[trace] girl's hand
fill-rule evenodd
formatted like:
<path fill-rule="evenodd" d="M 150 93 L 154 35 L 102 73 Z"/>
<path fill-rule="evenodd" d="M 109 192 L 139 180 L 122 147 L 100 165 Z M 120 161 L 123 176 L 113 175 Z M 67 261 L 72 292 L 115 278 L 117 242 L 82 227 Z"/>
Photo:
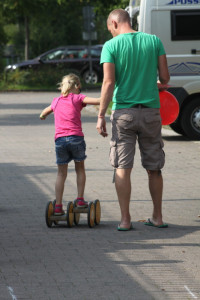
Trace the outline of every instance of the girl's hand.
<path fill-rule="evenodd" d="M 45 120 L 46 118 L 46 116 L 44 116 L 41 114 L 40 113 L 40 118 L 41 120 Z"/>
<path fill-rule="evenodd" d="M 47 107 L 41 112 L 40 117 L 41 120 L 45 120 L 47 116 L 53 112 L 52 108 L 51 110 L 51 105 Z"/>

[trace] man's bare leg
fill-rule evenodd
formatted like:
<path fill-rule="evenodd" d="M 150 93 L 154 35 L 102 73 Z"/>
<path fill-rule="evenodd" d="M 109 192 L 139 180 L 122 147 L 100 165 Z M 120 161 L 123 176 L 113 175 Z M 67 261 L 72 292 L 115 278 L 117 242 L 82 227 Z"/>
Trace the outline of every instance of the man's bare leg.
<path fill-rule="evenodd" d="M 162 217 L 162 203 L 163 185 L 163 180 L 161 171 L 153 171 L 147 170 L 148 175 L 149 179 L 149 188 L 153 203 L 153 212 L 151 221 L 156 225 L 161 225 L 163 224 Z"/>
<path fill-rule="evenodd" d="M 119 203 L 121 211 L 121 219 L 120 228 L 130 228 L 130 224 L 131 220 L 129 209 L 131 192 L 131 182 L 130 177 L 132 169 L 116 169 L 115 182 L 116 189 Z"/>

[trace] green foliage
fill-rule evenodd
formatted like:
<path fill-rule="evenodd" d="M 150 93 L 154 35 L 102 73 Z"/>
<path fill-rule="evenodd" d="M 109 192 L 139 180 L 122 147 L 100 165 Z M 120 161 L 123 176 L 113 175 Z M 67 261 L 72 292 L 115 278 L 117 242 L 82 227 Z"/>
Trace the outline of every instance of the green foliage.
<path fill-rule="evenodd" d="M 43 86 L 47 86 L 56 88 L 56 84 L 61 81 L 61 78 L 68 73 L 73 72 L 75 71 L 71 70 L 67 70 L 63 68 L 56 68 L 54 71 L 51 67 L 47 67 L 40 70 L 32 70 L 34 69 L 20 71 L 18 70 L 10 72 L 8 72 L 6 77 L 6 81 L 8 85 L 12 84 L 17 85 L 27 85 L 31 87 L 38 87 L 42 88 Z"/>
<path fill-rule="evenodd" d="M 6 43 L 7 39 L 3 26 L 4 25 L 2 19 L 2 14 L 0 10 L 0 71 L 2 70 L 4 65 L 3 59 L 2 55 L 3 57 L 3 45 Z"/>
<path fill-rule="evenodd" d="M 18 70 L 7 72 L 4 73 L 4 77 L 0 77 L 0 89 L 12 90 L 13 89 L 20 89 L 25 90 L 23 89 L 42 90 L 56 90 L 58 87 L 57 83 L 58 84 L 62 79 L 62 77 L 70 73 L 74 73 L 80 76 L 80 75 L 77 71 L 72 69 L 68 70 L 62 67 L 52 68 L 48 66 L 44 66 L 46 67 L 41 70 L 32 70 L 34 69 L 20 71 Z M 87 85 L 83 83 L 81 78 L 82 85 L 84 88 L 88 88 L 91 86 L 95 87 L 93 86 L 95 85 Z"/>
<path fill-rule="evenodd" d="M 120 8 L 125 9 L 129 4 L 129 0 L 114 0 L 110 1 L 104 0 L 98 1 L 92 0 L 94 1 L 91 1 L 95 7 L 96 12 L 100 15 L 106 15 L 106 18 L 110 12 L 115 9 Z"/>
<path fill-rule="evenodd" d="M 35 57 L 40 54 L 50 49 L 63 45 L 83 44 L 82 35 L 82 12 L 81 7 L 77 7 L 74 10 L 74 4 L 70 1 L 61 5 L 51 2 L 47 8 L 45 14 L 41 14 L 37 19 L 32 19 L 30 23 L 30 38 L 31 42 L 30 49 L 30 57 Z"/>
<path fill-rule="evenodd" d="M 83 20 L 82 10 L 84 6 L 90 5 L 94 7 L 96 16 L 95 19 L 97 35 L 97 40 L 92 42 L 94 44 L 102 44 L 107 40 L 111 38 L 111 36 L 107 29 L 106 22 L 108 14 L 115 8 L 124 8 L 129 5 L 129 0 L 46 0 L 0 0 L 0 70 L 2 70 L 2 51 L 4 45 L 14 45 L 14 52 L 17 56 L 19 60 L 24 60 L 24 55 L 28 53 L 29 49 L 29 58 L 33 58 L 46 51 L 62 45 L 69 45 L 86 44 L 89 42 L 82 40 Z M 25 24 L 25 18 L 27 21 Z"/>
<path fill-rule="evenodd" d="M 33 0 L 35 1 L 29 0 L 3 0 L 0 4 L 0 8 L 3 13 L 4 18 L 7 22 L 14 23 L 17 19 L 27 17 L 37 16 L 38 14 L 42 13 L 46 6 L 50 0 Z"/>

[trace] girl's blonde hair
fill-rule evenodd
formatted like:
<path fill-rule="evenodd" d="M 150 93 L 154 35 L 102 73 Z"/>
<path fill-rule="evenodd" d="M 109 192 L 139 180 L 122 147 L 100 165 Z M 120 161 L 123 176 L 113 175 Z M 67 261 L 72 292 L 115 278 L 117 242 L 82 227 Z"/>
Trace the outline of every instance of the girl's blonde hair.
<path fill-rule="evenodd" d="M 60 83 L 59 84 L 59 90 L 61 90 L 61 94 L 64 96 L 67 96 L 74 88 L 78 88 L 78 87 L 80 84 L 80 80 L 78 76 L 72 73 L 71 73 L 67 75 L 62 78 L 62 82 Z"/>

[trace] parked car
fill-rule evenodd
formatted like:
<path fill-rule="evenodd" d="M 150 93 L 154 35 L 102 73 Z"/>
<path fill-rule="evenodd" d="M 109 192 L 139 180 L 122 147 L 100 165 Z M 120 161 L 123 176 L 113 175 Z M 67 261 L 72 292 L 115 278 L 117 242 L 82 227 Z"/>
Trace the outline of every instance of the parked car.
<path fill-rule="evenodd" d="M 102 47 L 102 45 L 94 45 L 90 47 L 83 45 L 79 46 L 75 45 L 76 46 L 62 46 L 48 51 L 44 53 L 33 59 L 6 66 L 5 70 L 6 72 L 11 71 L 18 69 L 20 70 L 31 69 L 41 69 L 46 65 L 54 67 L 62 66 L 68 70 L 72 69 L 77 71 L 83 79 L 85 83 L 92 83 L 94 84 L 101 80 L 103 74 L 102 67 L 100 64 L 100 58 Z M 92 69 L 92 74 L 90 71 L 90 57 L 91 55 Z M 91 54 L 89 56 L 89 49 Z"/>

